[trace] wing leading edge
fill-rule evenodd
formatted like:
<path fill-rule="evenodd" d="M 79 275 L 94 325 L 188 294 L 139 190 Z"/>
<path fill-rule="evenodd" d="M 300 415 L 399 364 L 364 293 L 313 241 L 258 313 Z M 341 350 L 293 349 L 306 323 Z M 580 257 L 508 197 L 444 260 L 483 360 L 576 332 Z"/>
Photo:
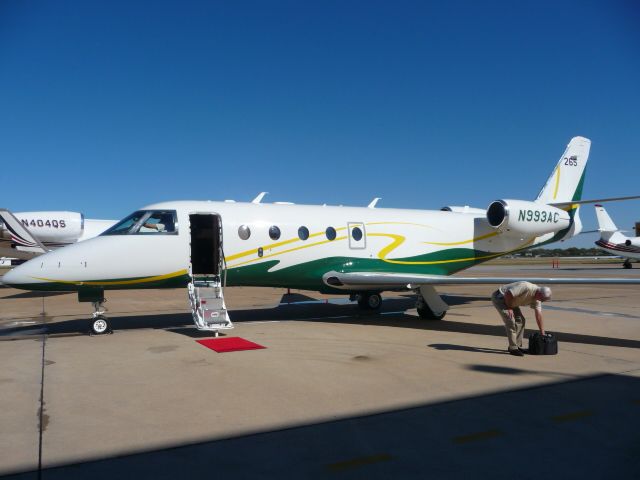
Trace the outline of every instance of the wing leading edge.
<path fill-rule="evenodd" d="M 374 289 L 385 289 L 389 290 L 400 289 L 414 289 L 424 285 L 481 285 L 504 284 L 525 280 L 533 283 L 550 284 L 593 284 L 616 285 L 640 285 L 640 278 L 577 277 L 573 278 L 551 277 L 463 277 L 413 274 L 369 272 L 354 272 L 344 273 L 332 271 L 326 273 L 323 277 L 324 283 L 334 288 L 359 290 Z"/>

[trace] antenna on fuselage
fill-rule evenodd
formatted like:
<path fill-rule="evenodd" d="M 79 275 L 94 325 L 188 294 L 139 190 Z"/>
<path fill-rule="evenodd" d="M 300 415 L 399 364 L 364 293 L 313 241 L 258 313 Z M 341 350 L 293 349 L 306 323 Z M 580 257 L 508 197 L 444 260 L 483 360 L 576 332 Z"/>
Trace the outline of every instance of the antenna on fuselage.
<path fill-rule="evenodd" d="M 261 192 L 260 194 L 253 199 L 251 203 L 256 204 L 262 203 L 261 202 L 264 197 L 268 192 Z"/>
<path fill-rule="evenodd" d="M 368 206 L 368 208 L 373 209 L 381 198 L 379 197 L 377 197 L 373 199 Z"/>

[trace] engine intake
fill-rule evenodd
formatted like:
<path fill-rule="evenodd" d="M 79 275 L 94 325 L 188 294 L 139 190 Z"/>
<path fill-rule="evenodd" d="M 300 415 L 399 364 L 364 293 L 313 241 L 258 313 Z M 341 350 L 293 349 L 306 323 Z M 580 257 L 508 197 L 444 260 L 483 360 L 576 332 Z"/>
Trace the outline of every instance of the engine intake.
<path fill-rule="evenodd" d="M 545 204 L 519 200 L 496 200 L 489 205 L 486 212 L 486 217 L 490 226 L 503 232 L 512 232 L 518 234 L 533 235 L 537 236 L 560 231 L 570 226 L 571 220 L 568 212 Z"/>

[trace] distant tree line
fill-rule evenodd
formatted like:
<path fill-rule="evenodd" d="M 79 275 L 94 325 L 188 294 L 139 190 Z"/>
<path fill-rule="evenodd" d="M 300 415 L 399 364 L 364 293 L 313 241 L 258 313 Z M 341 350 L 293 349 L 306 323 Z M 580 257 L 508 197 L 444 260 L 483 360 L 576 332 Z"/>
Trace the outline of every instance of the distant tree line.
<path fill-rule="evenodd" d="M 572 247 L 563 249 L 559 248 L 549 249 L 541 248 L 528 250 L 513 256 L 528 256 L 551 257 L 578 257 L 582 256 L 586 257 L 601 256 L 613 256 L 612 254 L 598 248 L 583 248 Z"/>

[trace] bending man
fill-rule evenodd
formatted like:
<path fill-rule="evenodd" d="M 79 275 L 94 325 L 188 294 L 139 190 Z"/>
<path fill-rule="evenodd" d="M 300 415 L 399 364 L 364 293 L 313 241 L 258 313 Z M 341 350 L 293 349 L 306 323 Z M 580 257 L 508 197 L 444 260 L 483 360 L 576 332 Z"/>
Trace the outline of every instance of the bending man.
<path fill-rule="evenodd" d="M 492 302 L 500 314 L 505 325 L 509 345 L 508 348 L 510 354 L 517 356 L 523 356 L 522 341 L 525 328 L 525 318 L 520 308 L 522 306 L 529 305 L 534 311 L 537 324 L 541 334 L 545 335 L 542 313 L 542 302 L 551 299 L 551 289 L 547 287 L 540 287 L 527 281 L 520 281 L 502 286 L 492 294 Z"/>

